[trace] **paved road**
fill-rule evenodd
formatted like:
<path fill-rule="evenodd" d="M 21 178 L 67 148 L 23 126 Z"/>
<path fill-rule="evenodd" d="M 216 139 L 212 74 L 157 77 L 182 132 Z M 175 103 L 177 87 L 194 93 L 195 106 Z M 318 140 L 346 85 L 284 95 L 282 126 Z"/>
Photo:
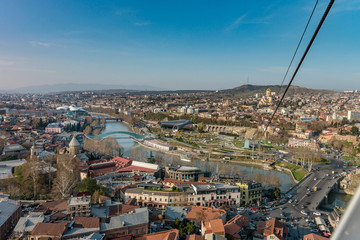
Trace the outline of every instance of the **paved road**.
<path fill-rule="evenodd" d="M 289 192 L 292 196 L 292 200 L 297 200 L 298 205 L 294 207 L 292 203 L 288 203 L 289 207 L 293 207 L 299 211 L 305 209 L 300 207 L 303 206 L 308 210 L 305 211 L 315 211 L 324 197 L 331 189 L 331 188 L 341 176 L 339 174 L 345 171 L 353 170 L 353 168 L 343 169 L 344 163 L 339 156 L 339 155 L 334 153 L 328 156 L 329 164 L 318 164 L 314 166 L 315 171 L 311 172 L 309 176 Z M 317 191 L 310 191 L 315 188 L 313 187 L 317 187 Z M 333 176 L 332 171 L 336 171 Z"/>

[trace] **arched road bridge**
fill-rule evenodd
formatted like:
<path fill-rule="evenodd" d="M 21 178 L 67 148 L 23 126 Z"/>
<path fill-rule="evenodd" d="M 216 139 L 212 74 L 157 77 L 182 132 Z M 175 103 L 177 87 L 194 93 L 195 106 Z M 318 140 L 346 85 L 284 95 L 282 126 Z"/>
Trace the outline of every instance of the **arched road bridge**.
<path fill-rule="evenodd" d="M 101 139 L 105 138 L 111 135 L 118 134 L 123 134 L 128 135 L 134 138 L 139 140 L 143 140 L 147 135 L 137 134 L 132 132 L 124 131 L 112 131 L 114 132 L 109 132 L 101 134 L 94 136 L 96 135 L 85 135 L 91 139 L 97 137 Z"/>

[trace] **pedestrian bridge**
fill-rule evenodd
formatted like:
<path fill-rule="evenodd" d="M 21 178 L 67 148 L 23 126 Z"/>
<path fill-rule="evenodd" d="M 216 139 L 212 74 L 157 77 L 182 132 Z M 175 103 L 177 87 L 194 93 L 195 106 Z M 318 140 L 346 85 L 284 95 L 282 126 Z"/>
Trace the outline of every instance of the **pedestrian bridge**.
<path fill-rule="evenodd" d="M 139 140 L 143 140 L 147 135 L 145 135 L 137 134 L 132 132 L 126 131 L 112 131 L 114 132 L 101 133 L 103 134 L 95 135 L 86 135 L 91 139 L 98 138 L 102 139 L 108 137 L 112 135 L 118 134 L 122 134 L 129 135 L 129 136 Z"/>

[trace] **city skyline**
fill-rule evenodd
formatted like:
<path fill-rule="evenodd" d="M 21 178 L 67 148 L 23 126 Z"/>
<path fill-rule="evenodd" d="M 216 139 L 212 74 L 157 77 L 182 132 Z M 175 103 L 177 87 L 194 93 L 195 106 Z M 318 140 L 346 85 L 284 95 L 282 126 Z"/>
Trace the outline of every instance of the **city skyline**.
<path fill-rule="evenodd" d="M 299 1 L 254 2 L 250 1 L 219 3 L 201 1 L 196 3 L 179 1 L 170 3 L 165 1 L 156 5 L 143 1 L 122 1 L 121 4 L 110 1 L 94 2 L 76 1 L 52 2 L 2 1 L 0 9 L 0 30 L 3 34 L 0 43 L 0 77 L 3 90 L 36 85 L 49 85 L 69 82 L 79 84 L 139 85 L 151 86 L 162 89 L 205 89 L 211 90 L 232 88 L 248 83 L 258 85 L 279 85 L 282 79 L 315 2 Z M 352 23 L 360 21 L 360 4 L 356 1 L 345 1 L 337 0 L 334 5 L 302 67 L 294 81 L 294 85 L 320 89 L 358 89 L 360 73 L 357 67 L 360 62 L 358 58 L 360 34 L 359 26 Z M 297 62 L 326 7 L 328 1 L 320 1 L 294 64 Z"/>

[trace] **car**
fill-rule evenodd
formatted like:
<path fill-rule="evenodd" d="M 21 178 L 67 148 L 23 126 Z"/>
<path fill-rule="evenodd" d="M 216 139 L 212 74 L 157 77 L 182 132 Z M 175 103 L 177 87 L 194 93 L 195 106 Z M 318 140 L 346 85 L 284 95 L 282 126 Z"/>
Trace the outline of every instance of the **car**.
<path fill-rule="evenodd" d="M 314 215 L 321 216 L 321 213 L 319 212 L 313 212 Z"/>
<path fill-rule="evenodd" d="M 306 207 L 303 205 L 301 205 L 301 208 L 304 209 Z"/>
<path fill-rule="evenodd" d="M 239 211 L 244 211 L 246 209 L 244 207 L 240 207 L 236 209 Z"/>
<path fill-rule="evenodd" d="M 293 201 L 292 199 L 291 199 L 287 202 L 291 204 Z"/>
<path fill-rule="evenodd" d="M 310 232 L 318 233 L 320 231 L 317 229 L 311 229 Z"/>
<path fill-rule="evenodd" d="M 314 180 L 315 181 L 318 179 L 315 177 Z"/>
<path fill-rule="evenodd" d="M 301 214 L 306 215 L 310 215 L 308 213 L 303 210 L 302 209 Z"/>

